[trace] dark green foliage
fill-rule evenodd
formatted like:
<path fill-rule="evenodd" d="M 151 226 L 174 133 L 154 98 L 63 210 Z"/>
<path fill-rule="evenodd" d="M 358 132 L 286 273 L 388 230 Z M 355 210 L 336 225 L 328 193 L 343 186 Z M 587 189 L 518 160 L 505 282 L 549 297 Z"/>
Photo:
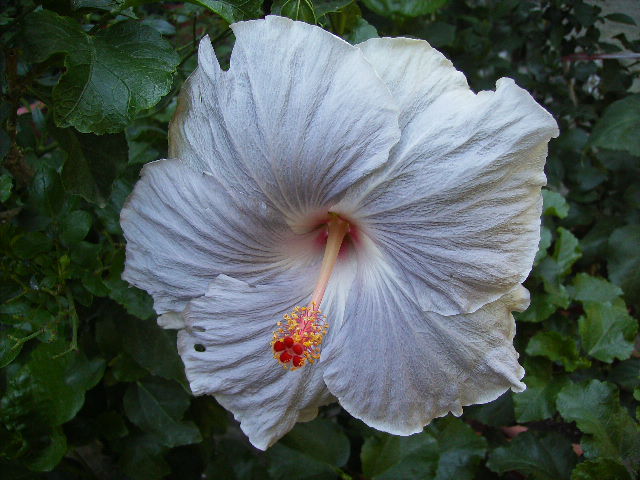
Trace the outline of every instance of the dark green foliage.
<path fill-rule="evenodd" d="M 621 464 L 606 458 L 600 458 L 594 461 L 590 460 L 580 464 L 574 469 L 571 480 L 632 480 L 632 478 L 627 470 Z"/>
<path fill-rule="evenodd" d="M 272 6 L 272 12 L 275 14 L 285 16 L 295 20 L 299 20 L 314 24 L 317 22 L 317 13 L 313 3 L 311 0 L 275 0 Z"/>
<path fill-rule="evenodd" d="M 499 473 L 515 470 L 525 474 L 530 474 L 532 478 L 539 480 L 556 480 L 569 479 L 576 458 L 567 439 L 560 435 L 552 433 L 538 435 L 530 432 L 526 432 L 519 435 L 507 446 L 497 448 L 490 454 L 487 466 L 492 470 Z"/>
<path fill-rule="evenodd" d="M 153 378 L 146 381 L 139 381 L 129 385 L 123 399 L 124 410 L 128 419 L 144 431 L 153 434 L 157 442 L 167 447 L 174 447 L 196 443 L 202 440 L 199 430 L 192 422 L 184 422 L 180 421 L 190 403 L 189 395 L 177 383 Z"/>
<path fill-rule="evenodd" d="M 555 373 L 552 363 L 543 359 L 533 358 L 529 358 L 527 362 L 524 366 L 527 372 L 524 380 L 528 388 L 520 394 L 513 396 L 515 415 L 516 420 L 521 423 L 544 420 L 553 418 L 556 413 L 556 397 L 560 390 L 569 383 L 568 376 Z"/>
<path fill-rule="evenodd" d="M 432 13 L 436 11 L 446 4 L 450 0 L 362 0 L 363 4 L 374 12 L 384 16 L 393 18 L 402 17 L 416 17 Z"/>
<path fill-rule="evenodd" d="M 632 302 L 638 305 L 640 296 L 640 255 L 637 248 L 633 247 L 638 245 L 640 241 L 640 225 L 635 224 L 631 224 L 614 230 L 609 239 L 608 245 L 607 268 L 610 277 L 612 281 L 623 287 L 626 297 Z"/>
<path fill-rule="evenodd" d="M 608 106 L 603 115 L 596 125 L 592 133 L 591 142 L 594 146 L 608 149 L 619 150 L 625 150 L 636 156 L 640 156 L 640 139 L 637 134 L 640 127 L 640 94 L 636 94 L 617 101 Z"/>
<path fill-rule="evenodd" d="M 124 133 L 114 134 L 97 135 L 75 132 L 71 129 L 63 129 L 53 128 L 52 134 L 67 155 L 61 175 L 62 181 L 67 192 L 80 195 L 89 201 L 104 206 L 119 169 L 125 165 L 127 160 L 127 145 Z"/>
<path fill-rule="evenodd" d="M 640 473 L 640 355 L 637 348 L 640 299 L 640 100 L 637 84 L 640 37 L 622 33 L 607 37 L 608 29 L 635 25 L 630 12 L 602 12 L 598 2 L 491 0 L 192 0 L 180 3 L 151 0 L 10 0 L 0 12 L 0 250 L 0 478 L 217 479 L 227 480 L 302 479 L 463 479 L 632 480 Z M 354 44 L 376 36 L 404 36 L 427 39 L 465 73 L 473 90 L 493 89 L 498 77 L 512 77 L 556 117 L 562 134 L 550 144 L 539 251 L 526 286 L 531 291 L 531 307 L 517 316 L 516 347 L 526 371 L 527 390 L 519 395 L 508 392 L 490 404 L 466 407 L 462 418 L 439 418 L 417 435 L 399 438 L 370 429 L 335 406 L 323 408 L 314 422 L 297 424 L 289 434 L 263 454 L 250 446 L 229 414 L 212 399 L 191 396 L 176 348 L 176 333 L 156 327 L 151 297 L 121 280 L 125 250 L 118 215 L 145 162 L 167 157 L 167 126 L 175 109 L 178 90 L 195 65 L 197 41 L 207 33 L 226 68 L 234 39 L 228 24 L 271 13 L 317 24 Z"/>
<path fill-rule="evenodd" d="M 63 54 L 65 58 L 65 72 L 52 92 L 55 123 L 61 127 L 73 126 L 81 132 L 111 133 L 123 130 L 138 112 L 153 106 L 169 91 L 178 61 L 178 55 L 156 30 L 140 23 L 127 21 L 117 23 L 93 36 L 85 33 L 80 24 L 67 17 L 61 17 L 47 10 L 31 14 L 25 21 L 20 37 L 24 43 L 26 59 L 39 64 L 55 54 Z"/>
<path fill-rule="evenodd" d="M 617 461 L 626 467 L 631 475 L 637 474 L 640 469 L 640 429 L 637 422 L 633 420 L 628 411 L 620 405 L 617 389 L 614 385 L 596 380 L 569 385 L 558 394 L 557 407 L 564 420 L 576 422 L 577 427 L 585 434 L 582 439 L 582 446 L 586 458 L 593 459 L 605 457 Z"/>
<path fill-rule="evenodd" d="M 346 464 L 350 454 L 350 444 L 348 438 L 339 426 L 331 421 L 320 419 L 316 419 L 309 423 L 297 424 L 291 432 L 269 450 L 268 454 L 270 461 L 269 472 L 272 478 L 285 480 L 291 478 L 308 479 L 335 478 L 337 472 Z"/>
<path fill-rule="evenodd" d="M 230 23 L 238 21 L 260 17 L 262 14 L 262 2 L 258 0 L 188 0 L 188 3 L 202 6 L 219 15 L 225 20 Z"/>
<path fill-rule="evenodd" d="M 477 436 L 469 426 L 454 418 L 446 418 L 436 425 L 428 427 L 423 433 L 408 437 L 397 437 L 379 434 L 365 439 L 361 454 L 364 476 L 376 479 L 389 479 L 400 480 L 424 477 L 440 480 L 472 479 L 478 463 L 484 457 L 486 450 L 486 441 L 481 437 Z"/>

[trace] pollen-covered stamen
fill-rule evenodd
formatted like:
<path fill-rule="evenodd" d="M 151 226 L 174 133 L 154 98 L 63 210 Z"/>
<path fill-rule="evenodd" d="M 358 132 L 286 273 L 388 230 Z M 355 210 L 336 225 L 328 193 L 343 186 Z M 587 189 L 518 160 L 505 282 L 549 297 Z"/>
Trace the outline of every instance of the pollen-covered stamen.
<path fill-rule="evenodd" d="M 274 332 L 272 344 L 274 355 L 285 367 L 295 369 L 300 367 L 307 363 L 314 363 L 320 356 L 320 348 L 328 327 L 324 315 L 313 305 L 309 307 L 296 307 L 291 313 L 284 315 L 283 321 L 278 322 L 278 329 Z"/>
<path fill-rule="evenodd" d="M 303 366 L 307 363 L 313 363 L 320 358 L 321 345 L 328 328 L 326 318 L 319 309 L 321 303 L 338 256 L 343 239 L 349 231 L 349 224 L 335 214 L 331 214 L 331 218 L 327 223 L 328 236 L 319 276 L 311 301 L 307 307 L 296 306 L 291 313 L 284 315 L 283 321 L 278 322 L 278 328 L 273 335 L 272 347 L 275 358 L 285 367 L 294 370 Z"/>

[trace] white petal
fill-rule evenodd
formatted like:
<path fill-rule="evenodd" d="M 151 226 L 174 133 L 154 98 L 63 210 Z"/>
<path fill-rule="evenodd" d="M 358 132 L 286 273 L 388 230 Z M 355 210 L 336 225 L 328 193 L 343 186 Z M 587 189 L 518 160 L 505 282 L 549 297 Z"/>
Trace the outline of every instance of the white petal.
<path fill-rule="evenodd" d="M 220 70 L 208 38 L 200 42 L 199 66 L 183 87 L 179 107 L 170 129 L 170 156 L 186 160 L 194 169 L 210 172 L 242 194 L 251 198 L 264 197 L 293 221 L 310 210 L 329 206 L 355 181 L 387 161 L 389 151 L 399 138 L 397 109 L 388 90 L 359 50 L 320 28 L 279 16 L 232 25 L 236 38 L 229 71 Z"/>
<path fill-rule="evenodd" d="M 429 45 L 426 41 L 406 38 L 373 38 L 358 45 L 378 74 L 388 86 L 400 109 L 400 125 L 403 129 L 409 122 L 445 93 L 458 90 L 464 92 L 469 90 L 465 76 L 454 68 L 452 63 L 443 55 Z"/>
<path fill-rule="evenodd" d="M 353 284 L 343 322 L 323 353 L 324 378 L 329 389 L 349 413 L 375 428 L 394 434 L 406 435 L 418 432 L 434 418 L 452 412 L 459 416 L 464 405 L 489 402 L 510 388 L 520 392 L 526 387 L 519 381 L 525 373 L 517 361 L 518 355 L 511 344 L 516 326 L 510 311 L 524 308 L 529 300 L 526 290 L 519 286 L 497 301 L 487 305 L 473 313 L 445 317 L 431 312 L 424 312 L 394 278 L 389 270 L 379 265 L 375 268 L 362 268 Z"/>
<path fill-rule="evenodd" d="M 157 321 L 158 325 L 163 328 L 168 329 L 179 329 L 184 328 L 185 324 L 184 319 L 181 313 L 173 312 L 168 312 L 157 317 Z"/>
<path fill-rule="evenodd" d="M 264 450 L 289 431 L 297 421 L 308 421 L 315 417 L 318 406 L 331 402 L 333 398 L 324 385 L 320 364 L 316 363 L 294 371 L 286 370 L 273 357 L 270 341 L 278 320 L 296 305 L 302 305 L 309 299 L 312 286 L 294 278 L 276 285 L 254 287 L 223 275 L 213 281 L 206 295 L 191 302 L 185 311 L 186 329 L 179 332 L 178 346 L 193 393 L 214 395 L 220 404 L 232 412 L 253 445 Z"/>
<path fill-rule="evenodd" d="M 146 165 L 139 180 L 121 212 L 121 223 L 127 243 L 126 264 L 122 278 L 153 295 L 155 309 L 160 314 L 167 312 L 181 312 L 189 300 L 204 294 L 210 281 L 223 272 L 250 281 L 266 280 L 283 269 L 291 267 L 283 246 L 283 238 L 291 233 L 283 218 L 262 203 L 249 199 L 238 200 L 212 176 L 198 173 L 176 160 L 163 160 Z M 161 325 L 168 328 L 179 327 L 173 316 L 160 319 Z"/>
<path fill-rule="evenodd" d="M 378 177 L 350 190 L 336 210 L 350 214 L 364 224 L 386 255 L 391 258 L 398 273 L 423 309 L 447 315 L 473 311 L 496 299 L 527 278 L 537 249 L 542 200 L 539 192 L 546 179 L 543 171 L 549 139 L 558 135 L 557 125 L 551 116 L 509 78 L 498 81 L 496 91 L 475 94 L 469 90 L 463 76 L 440 54 L 421 41 L 383 39 L 364 43 L 362 48 L 401 104 L 402 138 L 390 154 L 392 167 Z"/>

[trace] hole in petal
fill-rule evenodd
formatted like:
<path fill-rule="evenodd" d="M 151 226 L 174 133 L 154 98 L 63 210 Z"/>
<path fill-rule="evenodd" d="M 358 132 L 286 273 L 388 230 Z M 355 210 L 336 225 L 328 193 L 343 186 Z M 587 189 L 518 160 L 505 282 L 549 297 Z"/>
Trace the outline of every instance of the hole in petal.
<path fill-rule="evenodd" d="M 204 352 L 206 351 L 206 347 L 204 345 L 200 344 L 195 344 L 194 346 L 194 350 L 198 352 Z"/>
<path fill-rule="evenodd" d="M 191 330 L 198 332 L 205 332 L 205 328 L 199 326 L 195 326 L 191 328 L 193 329 Z"/>

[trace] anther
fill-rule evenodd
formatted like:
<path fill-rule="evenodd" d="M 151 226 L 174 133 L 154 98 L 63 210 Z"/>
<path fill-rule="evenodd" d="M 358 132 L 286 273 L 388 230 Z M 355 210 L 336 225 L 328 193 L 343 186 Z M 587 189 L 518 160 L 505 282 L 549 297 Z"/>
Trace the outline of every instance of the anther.
<path fill-rule="evenodd" d="M 291 355 L 287 352 L 285 352 L 281 354 L 279 358 L 282 363 L 287 363 L 292 359 L 292 355 Z"/>

